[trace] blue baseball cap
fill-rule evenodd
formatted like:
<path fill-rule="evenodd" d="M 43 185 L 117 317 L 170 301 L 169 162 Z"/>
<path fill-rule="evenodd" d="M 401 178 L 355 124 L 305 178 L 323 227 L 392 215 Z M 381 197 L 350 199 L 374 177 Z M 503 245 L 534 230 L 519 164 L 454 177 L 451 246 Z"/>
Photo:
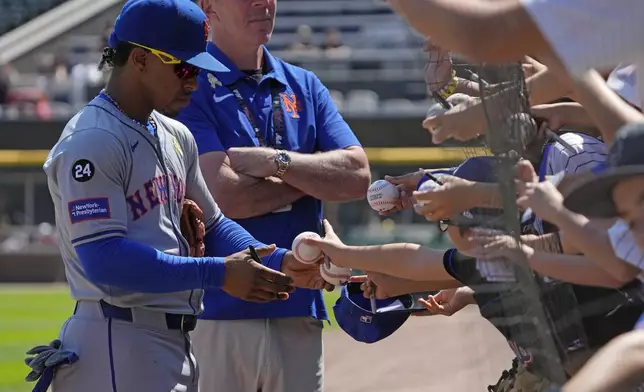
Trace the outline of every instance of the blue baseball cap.
<path fill-rule="evenodd" d="M 336 320 L 341 329 L 355 340 L 364 343 L 375 343 L 389 336 L 402 326 L 412 313 L 425 310 L 421 305 L 416 305 L 413 295 L 404 295 L 387 299 L 376 300 L 376 313 L 372 313 L 370 299 L 365 298 L 360 288 L 360 283 L 351 282 L 341 288 L 341 295 L 334 305 L 333 309 Z"/>
<path fill-rule="evenodd" d="M 206 47 L 210 30 L 208 19 L 204 12 L 194 3 L 189 0 L 129 0 L 124 6 L 116 20 L 113 31 L 109 38 L 108 43 L 110 47 L 116 48 L 119 43 L 128 42 L 140 45 L 167 53 L 185 62 L 205 70 L 216 72 L 228 72 L 229 69 L 207 52 Z"/>

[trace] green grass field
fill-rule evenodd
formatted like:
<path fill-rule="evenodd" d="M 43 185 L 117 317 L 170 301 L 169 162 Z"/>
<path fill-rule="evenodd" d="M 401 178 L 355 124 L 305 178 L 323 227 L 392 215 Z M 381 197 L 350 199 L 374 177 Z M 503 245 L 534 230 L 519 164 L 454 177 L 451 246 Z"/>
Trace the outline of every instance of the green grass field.
<path fill-rule="evenodd" d="M 24 363 L 25 351 L 36 345 L 47 344 L 58 335 L 59 329 L 72 311 L 74 305 L 65 286 L 35 285 L 0 285 L 0 392 L 22 392 L 31 391 L 34 384 L 24 382 L 24 378 L 28 372 L 28 368 Z M 325 324 L 325 328 L 334 327 L 335 323 L 331 308 L 338 296 L 339 291 L 325 294 L 325 300 L 332 319 L 332 325 Z"/>

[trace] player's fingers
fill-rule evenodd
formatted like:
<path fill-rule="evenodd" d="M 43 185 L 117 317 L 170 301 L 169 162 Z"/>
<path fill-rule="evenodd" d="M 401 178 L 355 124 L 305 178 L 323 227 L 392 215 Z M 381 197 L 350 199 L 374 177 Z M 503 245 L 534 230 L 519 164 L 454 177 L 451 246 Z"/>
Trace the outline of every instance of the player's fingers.
<path fill-rule="evenodd" d="M 335 286 L 327 282 L 326 283 L 324 287 L 324 288 L 326 291 L 331 292 L 335 290 Z"/>
<path fill-rule="evenodd" d="M 258 291 L 254 290 L 245 297 L 244 300 L 252 302 L 263 303 L 272 301 L 278 298 L 276 293 L 272 293 L 265 291 L 260 290 Z"/>
<path fill-rule="evenodd" d="M 261 258 L 269 256 L 274 252 L 276 248 L 276 244 L 272 244 L 270 245 L 264 246 L 257 248 L 255 248 L 257 255 Z"/>
<path fill-rule="evenodd" d="M 265 303 L 277 300 L 286 300 L 290 297 L 288 293 L 271 293 L 264 291 L 253 291 L 244 299 L 247 301 L 259 303 Z"/>
<path fill-rule="evenodd" d="M 255 262 L 258 272 L 256 275 L 256 282 L 266 287 L 273 288 L 272 291 L 275 292 L 291 292 L 294 290 L 293 283 L 293 279 L 282 272 L 270 269 L 260 264 Z"/>
<path fill-rule="evenodd" d="M 254 286 L 256 291 L 265 292 L 271 294 L 274 298 L 279 293 L 290 293 L 294 292 L 295 288 L 294 286 L 290 285 L 281 284 L 262 279 L 257 279 Z"/>
<path fill-rule="evenodd" d="M 280 293 L 289 293 L 294 291 L 294 287 L 292 286 L 281 284 L 264 279 L 261 277 L 256 277 L 255 281 L 254 281 L 252 290 L 252 294 L 259 297 L 264 298 L 267 300 L 273 300 L 277 299 Z"/>

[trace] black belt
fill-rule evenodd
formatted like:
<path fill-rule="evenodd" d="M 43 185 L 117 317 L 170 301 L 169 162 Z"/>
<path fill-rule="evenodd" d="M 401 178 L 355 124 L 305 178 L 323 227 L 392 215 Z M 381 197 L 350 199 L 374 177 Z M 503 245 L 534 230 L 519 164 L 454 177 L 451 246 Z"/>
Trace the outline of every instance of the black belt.
<path fill-rule="evenodd" d="M 191 315 L 165 313 L 167 328 L 171 330 L 179 330 L 185 333 L 192 331 L 195 329 L 197 322 L 197 316 Z M 105 318 L 111 318 L 129 322 L 133 322 L 132 310 L 129 308 L 124 308 L 112 305 L 100 299 L 99 303 Z"/>

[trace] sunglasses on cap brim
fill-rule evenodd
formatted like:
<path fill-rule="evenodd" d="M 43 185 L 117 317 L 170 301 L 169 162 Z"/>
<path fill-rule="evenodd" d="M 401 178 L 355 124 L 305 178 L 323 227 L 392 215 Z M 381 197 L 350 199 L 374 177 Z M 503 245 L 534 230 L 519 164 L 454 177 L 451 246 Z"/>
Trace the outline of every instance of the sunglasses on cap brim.
<path fill-rule="evenodd" d="M 162 63 L 168 65 L 173 65 L 175 74 L 180 80 L 191 79 L 197 76 L 201 69 L 198 67 L 183 61 L 165 52 L 142 45 L 132 42 L 128 42 L 131 44 L 144 49 L 150 52 L 158 58 L 159 58 Z"/>

